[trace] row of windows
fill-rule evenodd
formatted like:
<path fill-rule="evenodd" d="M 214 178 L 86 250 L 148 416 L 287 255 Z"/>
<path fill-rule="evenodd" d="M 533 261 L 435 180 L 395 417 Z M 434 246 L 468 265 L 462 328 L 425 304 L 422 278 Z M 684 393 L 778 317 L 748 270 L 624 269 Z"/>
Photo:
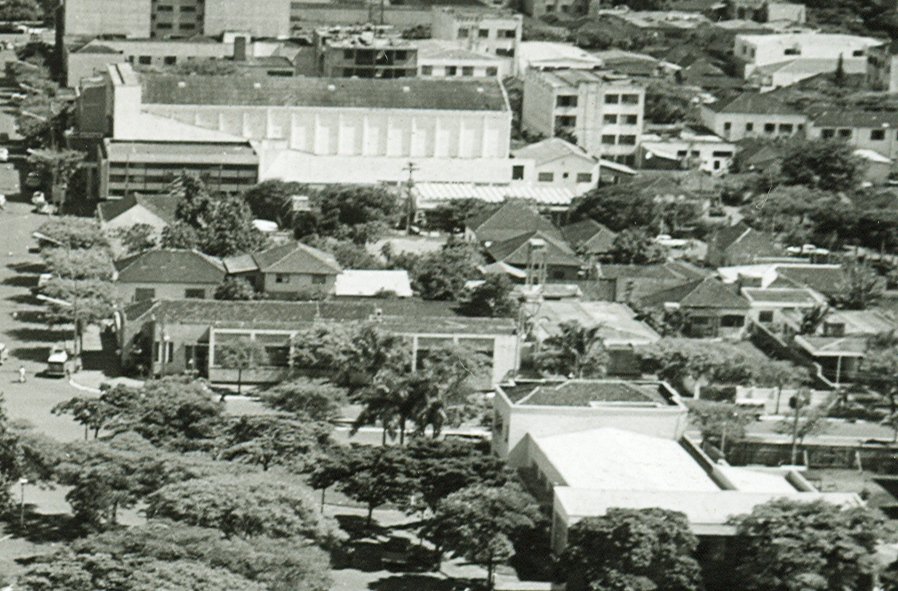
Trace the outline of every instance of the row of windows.
<path fill-rule="evenodd" d="M 139 56 L 137 60 L 140 65 L 152 65 L 153 60 L 152 56 Z M 177 62 L 177 56 L 166 56 L 162 59 L 165 65 L 175 65 Z M 129 56 L 129 62 L 134 63 L 134 56 Z"/>
<path fill-rule="evenodd" d="M 502 29 L 496 30 L 491 34 L 492 30 L 488 29 L 476 29 L 478 39 L 479 38 L 485 39 L 489 38 L 504 39 L 516 39 L 516 30 L 512 29 Z M 458 31 L 458 38 L 468 38 L 470 34 L 473 37 L 473 32 L 467 28 L 460 28 Z"/>
<path fill-rule="evenodd" d="M 402 78 L 414 75 L 414 70 L 409 70 L 398 68 L 343 68 L 342 71 L 342 77 L 347 78 L 351 77 L 364 78 L 376 78 L 389 79 Z"/>
<path fill-rule="evenodd" d="M 605 94 L 605 104 L 620 104 L 639 105 L 639 94 Z"/>
<path fill-rule="evenodd" d="M 850 138 L 852 135 L 852 130 L 848 128 L 842 128 L 837 130 L 832 128 L 825 128 L 821 130 L 821 138 L 828 139 L 835 138 L 837 133 L 839 138 Z M 885 141 L 886 137 L 886 133 L 885 129 L 874 129 L 869 131 L 869 141 Z"/>
<path fill-rule="evenodd" d="M 623 135 L 617 136 L 610 134 L 607 135 L 602 135 L 602 144 L 607 145 L 636 145 L 636 135 Z"/>
<path fill-rule="evenodd" d="M 616 125 L 614 124 L 629 125 L 638 125 L 638 115 L 633 114 L 627 115 L 606 114 L 603 119 L 605 124 Z"/>
<path fill-rule="evenodd" d="M 462 76 L 475 76 L 475 70 L 473 66 L 464 66 L 460 67 L 454 66 L 444 66 L 444 75 L 448 77 L 457 76 L 460 70 Z M 434 71 L 434 66 L 426 65 L 421 67 L 420 72 L 421 76 L 432 76 Z M 496 77 L 498 74 L 498 67 L 487 67 L 484 74 L 488 77 Z"/>
<path fill-rule="evenodd" d="M 169 5 L 160 5 L 156 7 L 156 12 L 174 12 L 174 7 Z M 180 13 L 192 13 L 196 12 L 196 7 L 187 5 L 188 6 L 180 6 Z"/>
<path fill-rule="evenodd" d="M 592 183 L 592 173 L 576 173 L 576 183 Z M 554 172 L 540 172 L 538 175 L 538 182 L 554 182 Z M 563 179 L 569 179 L 569 174 L 567 171 L 561 174 Z"/>
<path fill-rule="evenodd" d="M 322 274 L 312 274 L 311 277 L 311 283 L 314 285 L 325 285 L 327 276 Z M 290 283 L 291 275 L 287 274 L 275 274 L 275 283 L 282 284 L 286 284 Z"/>
<path fill-rule="evenodd" d="M 779 126 L 779 134 L 790 134 L 797 130 L 799 132 L 804 130 L 804 124 L 797 124 L 797 125 L 781 123 Z M 763 125 L 764 133 L 772 134 L 777 132 L 777 125 L 774 123 L 767 123 Z M 745 132 L 749 133 L 753 132 L 755 127 L 753 122 L 747 122 L 745 125 Z M 732 122 L 724 122 L 723 129 L 725 133 L 729 133 L 732 128 Z"/>
<path fill-rule="evenodd" d="M 347 49 L 343 51 L 343 60 L 354 60 L 355 65 L 391 65 L 397 61 L 402 62 L 407 60 L 410 53 L 406 50 L 384 50 L 362 49 L 359 50 Z"/>
<path fill-rule="evenodd" d="M 139 302 L 153 300 L 156 298 L 156 290 L 153 288 L 136 288 L 135 293 L 134 300 Z M 187 288 L 184 292 L 184 299 L 205 299 L 206 295 L 206 290 L 201 288 Z"/>
<path fill-rule="evenodd" d="M 155 26 L 156 29 L 161 30 L 166 30 L 173 29 L 172 23 L 157 23 Z M 178 28 L 181 30 L 195 30 L 196 26 L 194 23 L 181 23 Z"/>

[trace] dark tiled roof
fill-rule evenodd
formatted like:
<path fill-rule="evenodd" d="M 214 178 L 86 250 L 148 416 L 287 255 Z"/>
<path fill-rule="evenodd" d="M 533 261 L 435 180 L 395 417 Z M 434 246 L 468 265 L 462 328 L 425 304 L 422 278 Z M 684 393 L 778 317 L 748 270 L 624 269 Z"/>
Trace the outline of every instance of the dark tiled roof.
<path fill-rule="evenodd" d="M 669 262 L 646 265 L 600 264 L 600 276 L 607 279 L 632 278 L 684 280 L 684 281 L 702 279 L 709 276 L 711 272 L 680 261 L 667 261 Z"/>
<path fill-rule="evenodd" d="M 522 405 L 587 406 L 594 402 L 617 403 L 635 403 L 669 405 L 668 401 L 658 393 L 658 385 L 647 385 L 616 381 L 584 380 L 572 380 L 555 385 L 543 385 L 536 388 L 528 395 L 516 403 Z"/>
<path fill-rule="evenodd" d="M 843 127 L 866 128 L 877 128 L 891 126 L 891 127 L 898 126 L 898 112 L 888 111 L 829 111 L 821 114 L 814 122 L 814 127 Z"/>
<path fill-rule="evenodd" d="M 259 79 L 236 76 L 178 76 L 159 74 L 143 74 L 141 78 L 143 89 L 143 102 L 147 104 L 187 104 L 330 107 L 380 108 L 391 109 L 427 109 L 477 111 L 505 111 L 507 107 L 501 85 L 497 80 L 435 80 L 407 78 L 393 80 L 342 78 L 335 79 L 306 77 L 288 78 L 270 77 Z"/>
<path fill-rule="evenodd" d="M 139 204 L 169 224 L 174 222 L 176 213 L 177 205 L 180 200 L 180 196 L 164 195 L 127 195 L 121 199 L 105 201 L 97 205 L 101 221 L 109 222 Z"/>
<path fill-rule="evenodd" d="M 298 242 L 291 242 L 271 248 L 253 255 L 253 259 L 263 273 L 306 274 L 316 274 L 335 275 L 343 271 L 333 256 L 320 250 Z"/>
<path fill-rule="evenodd" d="M 136 205 L 136 198 L 132 195 L 127 195 L 120 199 L 106 201 L 102 202 L 97 205 L 98 212 L 101 222 L 107 222 L 112 220 L 129 210 Z"/>
<path fill-rule="evenodd" d="M 701 282 L 685 297 L 680 302 L 681 306 L 687 308 L 699 308 L 746 309 L 750 307 L 749 302 L 742 296 L 734 292 L 732 287 L 725 285 L 717 279 L 712 277 Z"/>
<path fill-rule="evenodd" d="M 220 284 L 226 274 L 225 266 L 219 260 L 194 250 L 174 249 L 154 249 L 132 255 L 118 260 L 114 262 L 118 275 L 117 282 L 122 283 L 173 283 L 196 284 Z"/>
<path fill-rule="evenodd" d="M 726 250 L 731 245 L 735 242 L 749 230 L 752 229 L 745 223 L 741 221 L 736 224 L 718 229 L 714 234 L 712 239 L 714 246 L 722 250 Z"/>
<path fill-rule="evenodd" d="M 571 266 L 580 267 L 582 263 L 566 243 L 540 231 L 523 234 L 500 242 L 493 243 L 486 249 L 494 259 L 521 268 L 526 267 L 528 263 L 528 244 L 531 239 L 542 239 L 546 243 L 545 256 L 546 265 Z"/>
<path fill-rule="evenodd" d="M 693 280 L 653 292 L 638 299 L 639 306 L 644 307 L 657 307 L 669 302 L 674 302 L 678 303 L 695 290 L 702 282 L 702 280 Z"/>
<path fill-rule="evenodd" d="M 590 218 L 561 227 L 562 234 L 566 241 L 574 248 L 578 248 L 604 229 L 608 229 L 601 224 Z"/>
<path fill-rule="evenodd" d="M 516 324 L 512 318 L 495 318 L 447 317 L 443 316 L 429 317 L 391 316 L 383 315 L 377 323 L 386 331 L 402 334 L 454 334 L 474 334 L 487 335 L 502 334 L 509 335 L 516 333 Z"/>
<path fill-rule="evenodd" d="M 466 222 L 467 226 L 475 232 L 478 240 L 482 242 L 506 240 L 529 232 L 540 231 L 559 240 L 564 240 L 561 232 L 547 219 L 541 216 L 528 206 L 510 200 L 493 212 L 472 219 Z"/>
<path fill-rule="evenodd" d="M 369 318 L 374 310 L 371 304 L 315 302 L 236 301 L 200 300 L 190 299 L 186 300 L 157 300 L 149 310 L 141 306 L 141 302 L 125 309 L 126 317 L 133 320 L 146 316 L 149 311 L 166 322 L 175 322 L 185 324 L 201 324 L 234 326 L 247 325 L 276 325 L 280 326 L 310 323 L 318 319 L 345 320 L 363 320 Z"/>
<path fill-rule="evenodd" d="M 712 109 L 719 113 L 751 114 L 766 115 L 801 115 L 800 112 L 790 107 L 781 101 L 765 93 L 747 92 L 739 95 L 729 101 L 722 101 L 711 105 Z"/>
<path fill-rule="evenodd" d="M 743 294 L 752 301 L 759 302 L 782 303 L 789 303 L 797 305 L 810 304 L 817 304 L 817 300 L 808 289 L 796 288 L 743 288 Z"/>
<path fill-rule="evenodd" d="M 841 291 L 845 278 L 844 270 L 840 267 L 824 265 L 811 265 L 793 266 L 784 265 L 776 267 L 777 276 L 790 280 L 796 284 L 808 287 L 823 294 L 830 295 Z"/>

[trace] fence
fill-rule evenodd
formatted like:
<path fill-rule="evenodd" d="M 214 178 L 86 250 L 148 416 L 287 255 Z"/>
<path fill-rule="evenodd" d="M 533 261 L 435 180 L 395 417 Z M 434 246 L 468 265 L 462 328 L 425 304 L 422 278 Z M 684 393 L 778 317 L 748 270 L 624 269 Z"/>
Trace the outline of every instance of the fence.
<path fill-rule="evenodd" d="M 898 474 L 898 444 L 874 444 L 870 443 L 838 445 L 834 444 L 811 444 L 799 444 L 799 462 L 810 468 L 859 469 L 881 474 Z M 733 465 L 753 465 L 776 466 L 791 464 L 791 443 L 786 442 L 782 443 L 763 441 L 746 440 L 732 445 L 727 452 L 727 460 Z"/>

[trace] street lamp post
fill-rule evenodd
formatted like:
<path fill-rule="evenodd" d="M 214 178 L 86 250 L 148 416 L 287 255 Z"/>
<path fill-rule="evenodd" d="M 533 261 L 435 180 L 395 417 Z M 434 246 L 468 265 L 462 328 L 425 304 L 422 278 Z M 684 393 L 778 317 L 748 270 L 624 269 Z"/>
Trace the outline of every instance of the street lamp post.
<path fill-rule="evenodd" d="M 20 529 L 24 529 L 25 503 L 25 497 L 24 486 L 29 482 L 27 478 L 19 478 L 20 490 Z"/>

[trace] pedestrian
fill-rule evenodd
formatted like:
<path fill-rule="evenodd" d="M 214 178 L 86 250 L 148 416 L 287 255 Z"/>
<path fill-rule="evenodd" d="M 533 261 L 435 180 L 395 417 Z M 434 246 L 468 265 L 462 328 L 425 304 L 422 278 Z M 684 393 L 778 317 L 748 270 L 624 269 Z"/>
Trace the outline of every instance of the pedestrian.
<path fill-rule="evenodd" d="M 25 383 L 26 381 L 26 369 L 22 365 L 19 370 L 19 383 Z"/>
<path fill-rule="evenodd" d="M 7 202 L 6 197 L 4 194 L 0 194 L 0 211 L 4 211 L 5 210 L 6 202 Z"/>

